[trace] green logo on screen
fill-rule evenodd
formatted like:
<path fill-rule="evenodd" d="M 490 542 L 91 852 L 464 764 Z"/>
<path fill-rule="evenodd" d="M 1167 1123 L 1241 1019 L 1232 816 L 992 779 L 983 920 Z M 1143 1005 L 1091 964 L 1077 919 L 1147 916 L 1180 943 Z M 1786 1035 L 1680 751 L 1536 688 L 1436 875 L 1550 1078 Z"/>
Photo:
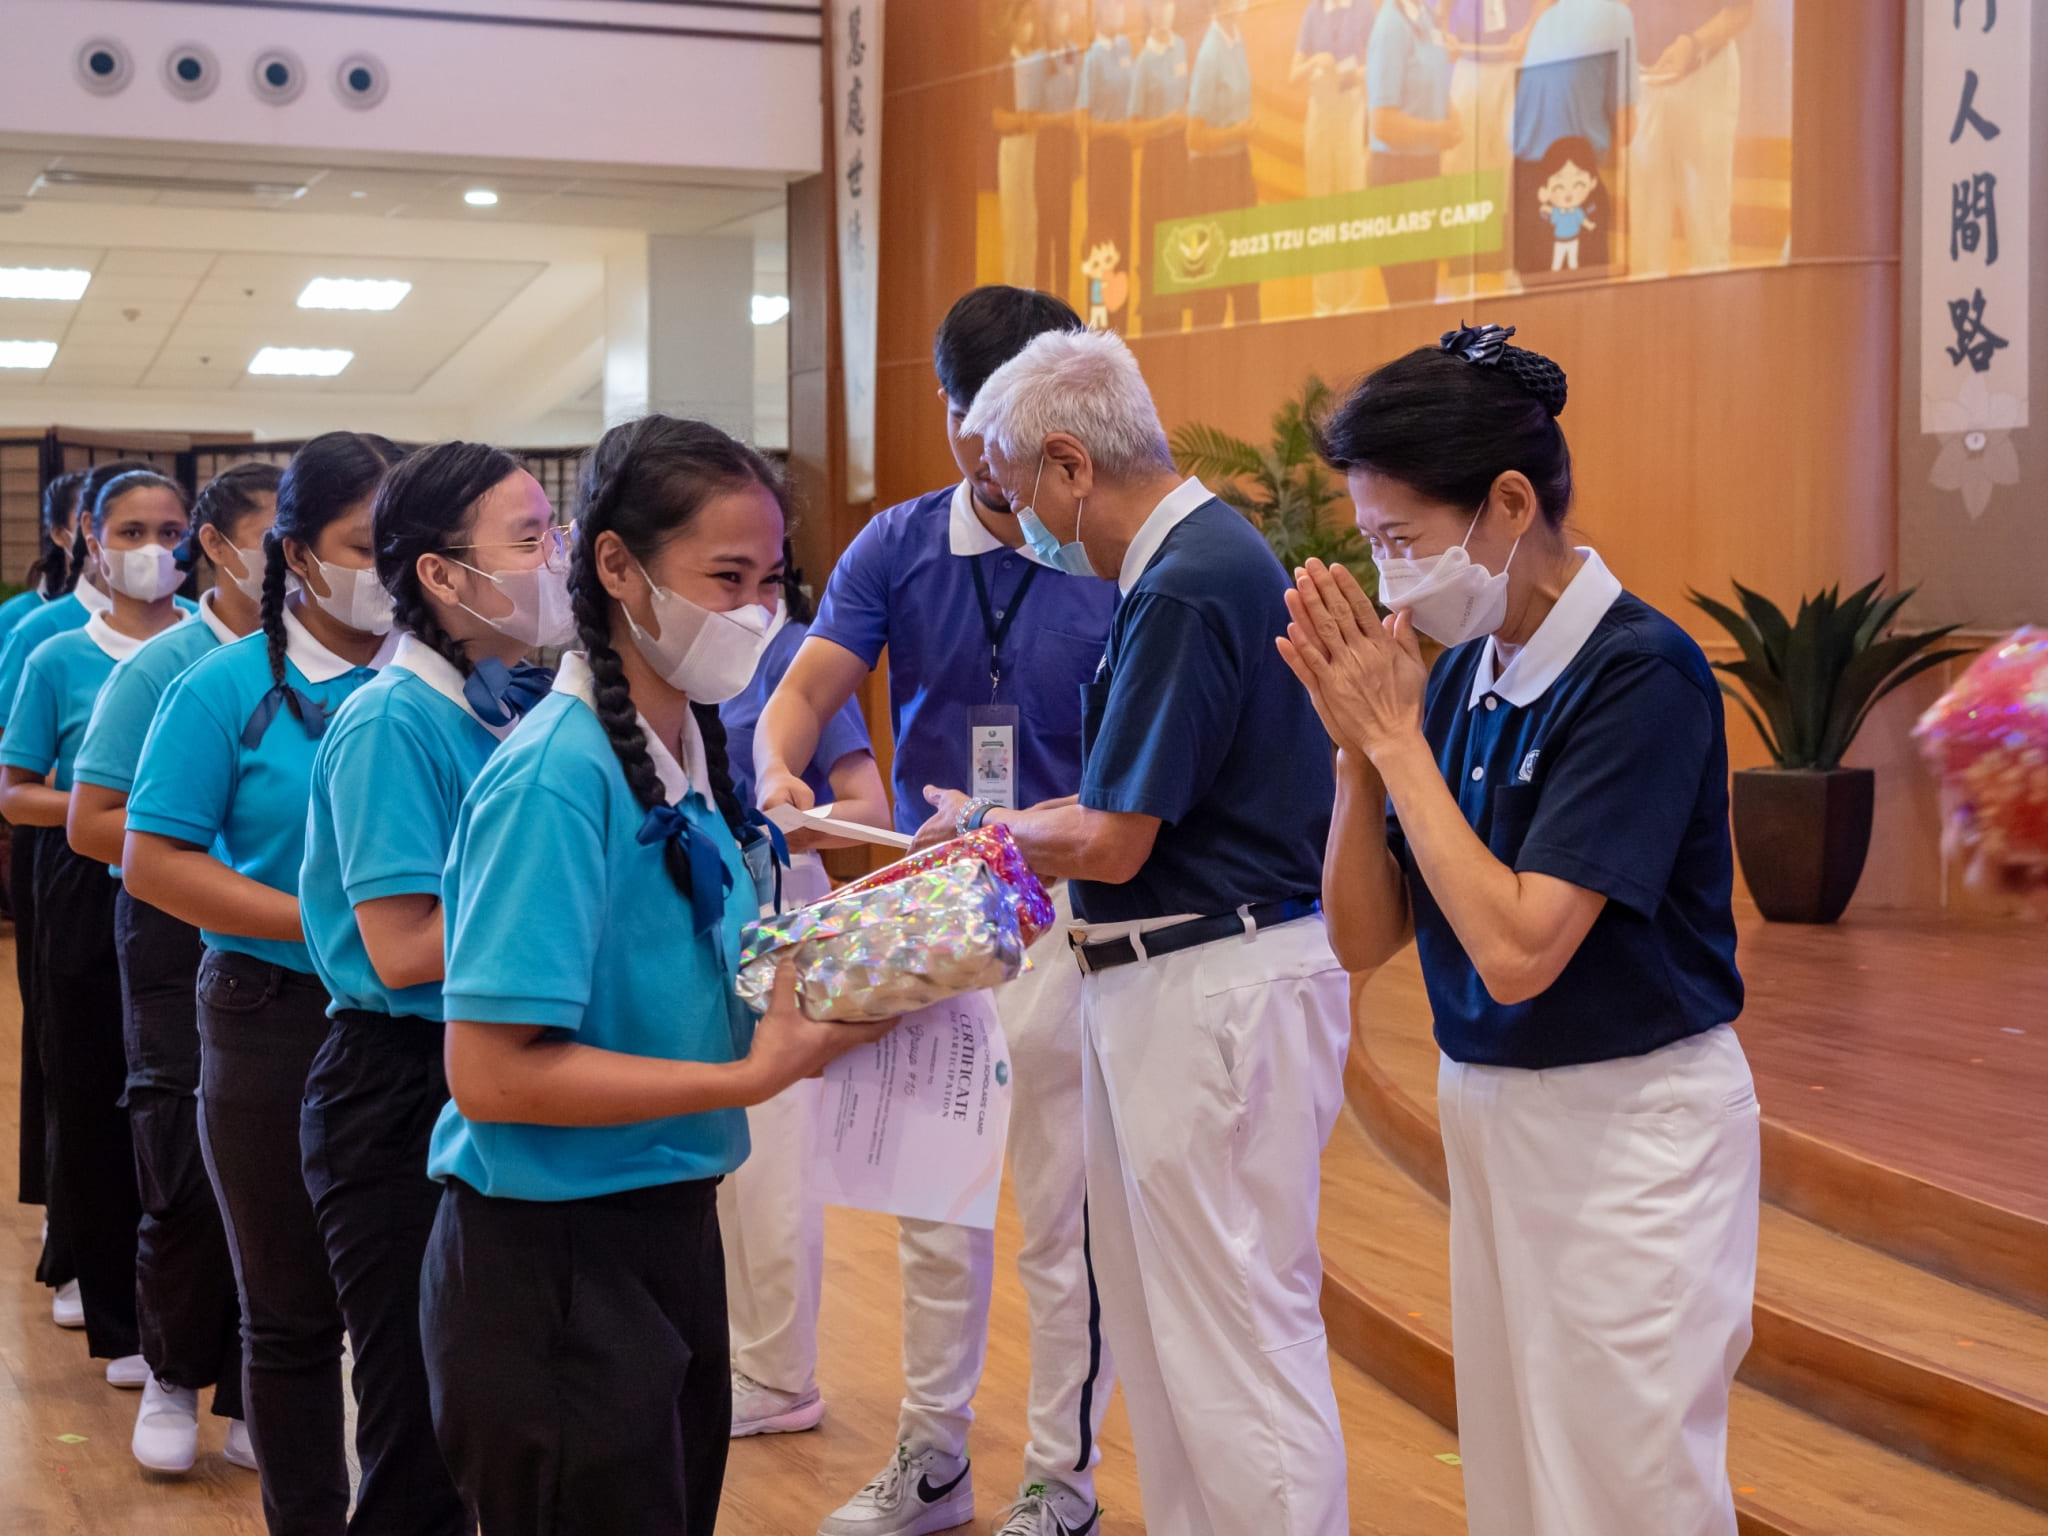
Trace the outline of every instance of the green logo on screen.
<path fill-rule="evenodd" d="M 1162 256 L 1174 281 L 1184 284 L 1198 283 L 1212 276 L 1220 269 L 1228 249 L 1228 241 L 1223 225 L 1215 222 L 1185 224 L 1173 231 L 1163 247 Z"/>

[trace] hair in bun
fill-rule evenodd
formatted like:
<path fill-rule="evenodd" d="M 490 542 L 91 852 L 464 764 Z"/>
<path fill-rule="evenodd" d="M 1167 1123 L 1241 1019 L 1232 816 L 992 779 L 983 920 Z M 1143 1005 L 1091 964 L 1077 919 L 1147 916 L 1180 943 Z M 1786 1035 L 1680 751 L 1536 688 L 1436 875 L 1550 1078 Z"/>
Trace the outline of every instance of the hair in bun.
<path fill-rule="evenodd" d="M 1565 372 L 1546 356 L 1507 344 L 1515 329 L 1486 324 L 1445 333 L 1438 346 L 1420 348 L 1381 366 L 1359 383 L 1317 429 L 1317 445 L 1324 458 L 1339 470 L 1364 469 L 1404 483 L 1428 498 L 1470 512 L 1484 503 L 1499 476 L 1513 470 L 1525 475 L 1535 489 L 1546 521 L 1556 527 L 1564 522 L 1573 494 L 1570 453 L 1557 418 L 1568 397 Z"/>
<path fill-rule="evenodd" d="M 1512 378 L 1540 402 L 1551 418 L 1560 416 L 1567 402 L 1568 390 L 1566 374 L 1556 363 L 1539 353 L 1507 345 L 1517 328 L 1496 325 L 1462 326 L 1444 333 L 1440 339 L 1441 350 L 1476 366 L 1491 367 Z"/>

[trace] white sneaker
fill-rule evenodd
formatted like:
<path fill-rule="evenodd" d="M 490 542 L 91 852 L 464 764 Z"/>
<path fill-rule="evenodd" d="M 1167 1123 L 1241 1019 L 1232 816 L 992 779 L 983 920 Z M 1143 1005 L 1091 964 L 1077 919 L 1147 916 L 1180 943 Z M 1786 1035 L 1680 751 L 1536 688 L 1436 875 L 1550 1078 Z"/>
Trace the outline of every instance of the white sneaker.
<path fill-rule="evenodd" d="M 106 1366 L 105 1375 L 109 1385 L 126 1390 L 139 1390 L 153 1379 L 147 1363 L 141 1353 L 111 1359 Z"/>
<path fill-rule="evenodd" d="M 950 1457 L 936 1448 L 899 1446 L 891 1463 L 877 1477 L 820 1525 L 818 1536 L 923 1536 L 971 1522 L 975 1513 L 970 1459 Z"/>
<path fill-rule="evenodd" d="M 55 1291 L 52 1302 L 52 1319 L 57 1326 L 68 1329 L 81 1329 L 86 1325 L 79 1284 L 75 1279 L 65 1283 Z"/>
<path fill-rule="evenodd" d="M 253 1471 L 258 1469 L 257 1459 L 245 1420 L 233 1419 L 229 1424 L 223 1449 L 223 1457 L 234 1465 Z"/>
<path fill-rule="evenodd" d="M 808 1431 L 816 1427 L 822 1419 L 824 1407 L 821 1395 L 814 1386 L 807 1394 L 791 1394 L 766 1386 L 736 1368 L 732 1372 L 732 1438 Z"/>
<path fill-rule="evenodd" d="M 194 1390 L 168 1386 L 153 1376 L 146 1382 L 131 1441 L 132 1453 L 139 1464 L 152 1471 L 180 1474 L 190 1471 L 196 1458 L 198 1431 L 197 1398 Z"/>
<path fill-rule="evenodd" d="M 1034 1483 L 1023 1487 L 1017 1500 L 1004 1512 L 995 1528 L 995 1536 L 1089 1536 L 1096 1531 L 1101 1509 L 1062 1486 Z"/>

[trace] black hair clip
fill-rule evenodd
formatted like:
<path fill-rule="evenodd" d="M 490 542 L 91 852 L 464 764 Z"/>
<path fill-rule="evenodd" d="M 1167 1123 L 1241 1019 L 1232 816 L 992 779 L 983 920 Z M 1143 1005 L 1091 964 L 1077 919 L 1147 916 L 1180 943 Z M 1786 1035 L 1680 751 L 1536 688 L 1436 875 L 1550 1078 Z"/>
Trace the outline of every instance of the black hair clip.
<path fill-rule="evenodd" d="M 1491 324 L 1467 326 L 1461 324 L 1459 328 L 1445 333 L 1439 338 L 1442 350 L 1472 364 L 1483 366 L 1497 365 L 1509 339 L 1516 333 L 1516 327 Z"/>
<path fill-rule="evenodd" d="M 199 550 L 196 525 L 186 534 L 174 548 L 173 553 L 174 562 L 179 569 L 189 572 L 193 569 Z"/>

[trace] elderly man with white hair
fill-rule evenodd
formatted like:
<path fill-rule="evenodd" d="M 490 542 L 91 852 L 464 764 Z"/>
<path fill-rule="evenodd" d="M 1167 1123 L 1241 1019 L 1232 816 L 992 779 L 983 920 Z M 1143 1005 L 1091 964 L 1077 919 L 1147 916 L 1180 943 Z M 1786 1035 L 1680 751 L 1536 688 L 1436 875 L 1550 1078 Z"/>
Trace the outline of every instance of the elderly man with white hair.
<path fill-rule="evenodd" d="M 1037 338 L 984 384 L 962 429 L 983 436 L 989 464 L 1039 557 L 1068 571 L 1114 576 L 1121 589 L 1104 660 L 1083 694 L 1083 778 L 1077 798 L 1011 811 L 933 787 L 926 842 L 987 822 L 1005 824 L 1041 875 L 1070 878 L 1083 983 L 1084 1133 L 1091 1259 L 1108 1339 L 1122 1373 L 1152 1536 L 1332 1536 L 1348 1530 L 1345 1456 L 1319 1306 L 1321 1267 L 1316 1238 L 1320 1155 L 1338 1113 L 1348 1036 L 1347 980 L 1328 944 L 1317 896 L 1335 785 L 1330 752 L 1309 702 L 1277 655 L 1288 577 L 1256 529 L 1194 479 L 1178 475 L 1137 361 L 1112 333 L 1052 333 Z"/>

